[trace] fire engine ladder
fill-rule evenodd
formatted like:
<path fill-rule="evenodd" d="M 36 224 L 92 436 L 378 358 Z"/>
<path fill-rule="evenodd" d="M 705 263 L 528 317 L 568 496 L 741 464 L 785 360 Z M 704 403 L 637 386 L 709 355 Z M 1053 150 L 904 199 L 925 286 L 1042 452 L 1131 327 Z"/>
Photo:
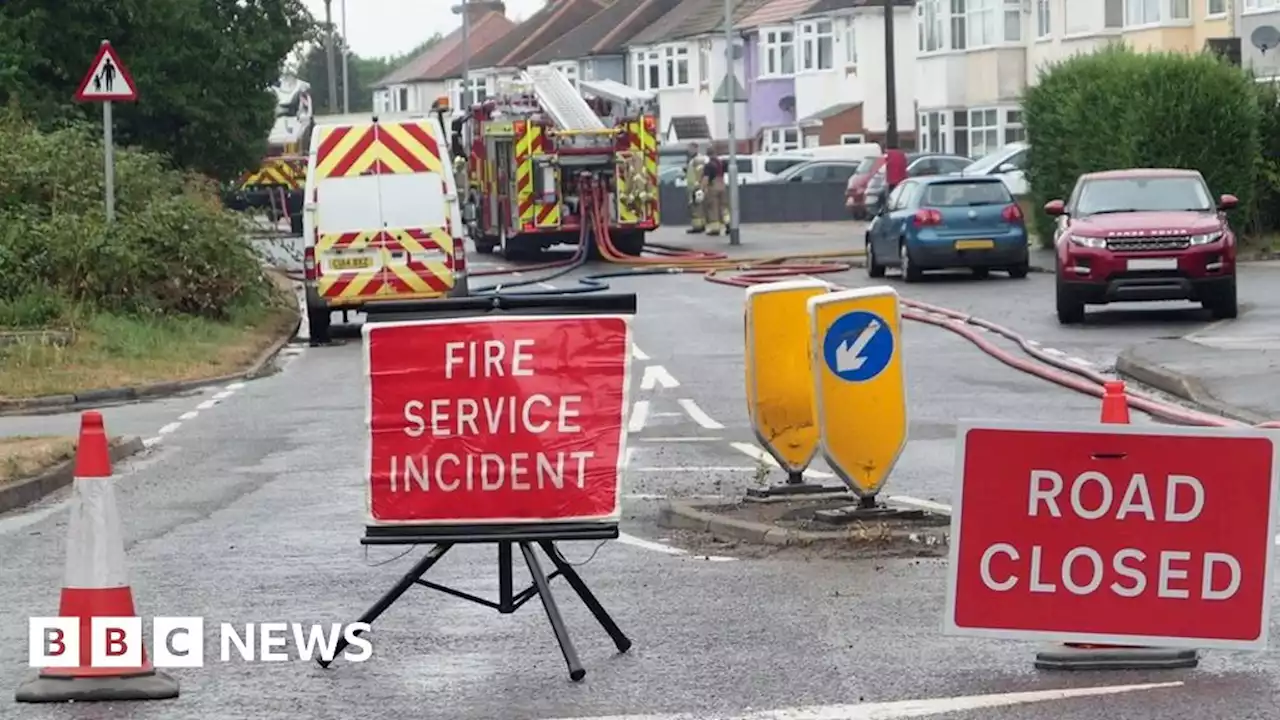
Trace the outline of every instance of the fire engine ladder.
<path fill-rule="evenodd" d="M 606 130 L 605 124 L 573 86 L 558 70 L 550 67 L 527 69 L 524 74 L 526 80 L 533 88 L 535 96 L 543 109 L 562 130 Z"/>

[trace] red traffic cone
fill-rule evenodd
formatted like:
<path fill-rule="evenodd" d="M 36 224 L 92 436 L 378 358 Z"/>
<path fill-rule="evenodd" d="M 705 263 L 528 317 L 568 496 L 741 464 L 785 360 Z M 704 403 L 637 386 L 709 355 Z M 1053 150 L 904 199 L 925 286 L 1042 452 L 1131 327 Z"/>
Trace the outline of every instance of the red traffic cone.
<path fill-rule="evenodd" d="M 1094 670 L 1101 669 L 1160 669 L 1197 667 L 1199 654 L 1194 650 L 1163 649 L 1132 646 L 1086 643 L 1064 643 L 1064 650 L 1045 651 L 1037 654 L 1035 664 L 1040 669 Z M 1104 384 L 1100 421 L 1104 424 L 1130 424 L 1130 415 L 1124 381 L 1109 381 Z"/>
<path fill-rule="evenodd" d="M 38 677 L 22 685 L 15 696 L 18 702 L 108 701 L 177 698 L 179 685 L 172 677 L 155 671 L 142 646 L 142 637 L 125 639 L 139 644 L 142 656 L 137 667 L 107 667 L 93 665 L 92 619 L 110 617 L 136 617 L 133 596 L 127 576 L 123 538 L 115 498 L 109 444 L 100 412 L 90 411 L 83 413 L 74 466 L 73 494 L 71 498 L 65 578 L 60 598 L 59 617 L 79 619 L 79 658 L 76 667 L 43 667 Z"/>

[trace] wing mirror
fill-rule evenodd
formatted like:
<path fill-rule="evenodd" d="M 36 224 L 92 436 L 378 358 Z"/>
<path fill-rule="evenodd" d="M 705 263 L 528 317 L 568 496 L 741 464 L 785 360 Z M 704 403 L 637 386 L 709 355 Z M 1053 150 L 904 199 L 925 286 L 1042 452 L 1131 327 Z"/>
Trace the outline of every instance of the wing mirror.
<path fill-rule="evenodd" d="M 1063 201 L 1059 199 L 1048 201 L 1044 206 L 1044 212 L 1048 215 L 1054 217 L 1058 217 L 1065 214 L 1065 205 Z"/>
<path fill-rule="evenodd" d="M 1016 166 L 1009 162 L 1005 162 L 1000 164 L 995 171 L 999 174 L 1002 174 L 1014 172 L 1018 170 Z"/>
<path fill-rule="evenodd" d="M 1228 211 L 1236 208 L 1239 202 L 1237 197 L 1231 194 L 1224 194 L 1220 196 L 1218 204 L 1218 209 L 1222 211 Z"/>

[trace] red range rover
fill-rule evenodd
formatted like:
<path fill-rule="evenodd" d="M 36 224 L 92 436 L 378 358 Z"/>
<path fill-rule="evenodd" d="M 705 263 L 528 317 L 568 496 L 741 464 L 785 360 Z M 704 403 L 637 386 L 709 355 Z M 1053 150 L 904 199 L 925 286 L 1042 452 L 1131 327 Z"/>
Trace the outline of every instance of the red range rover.
<path fill-rule="evenodd" d="M 1236 240 L 1224 213 L 1237 205 L 1235 196 L 1223 195 L 1215 201 L 1201 175 L 1197 171 L 1173 169 L 1129 169 L 1081 175 L 1068 201 L 1054 200 L 1045 204 L 1045 212 L 1059 218 L 1056 234 L 1056 302 L 1059 321 L 1064 324 L 1083 322 L 1086 304 L 1138 301 L 1188 300 L 1200 303 L 1218 319 L 1237 317 Z"/>

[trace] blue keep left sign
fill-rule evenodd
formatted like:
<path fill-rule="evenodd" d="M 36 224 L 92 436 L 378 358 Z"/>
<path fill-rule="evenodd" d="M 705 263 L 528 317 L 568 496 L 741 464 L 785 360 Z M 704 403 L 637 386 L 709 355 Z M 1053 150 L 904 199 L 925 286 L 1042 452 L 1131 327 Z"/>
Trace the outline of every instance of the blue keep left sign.
<path fill-rule="evenodd" d="M 865 311 L 852 311 L 841 316 L 829 327 L 824 339 L 824 357 L 828 369 L 840 379 L 850 382 L 864 382 L 875 378 L 888 367 L 894 355 L 896 342 L 891 326 L 877 314 Z"/>

